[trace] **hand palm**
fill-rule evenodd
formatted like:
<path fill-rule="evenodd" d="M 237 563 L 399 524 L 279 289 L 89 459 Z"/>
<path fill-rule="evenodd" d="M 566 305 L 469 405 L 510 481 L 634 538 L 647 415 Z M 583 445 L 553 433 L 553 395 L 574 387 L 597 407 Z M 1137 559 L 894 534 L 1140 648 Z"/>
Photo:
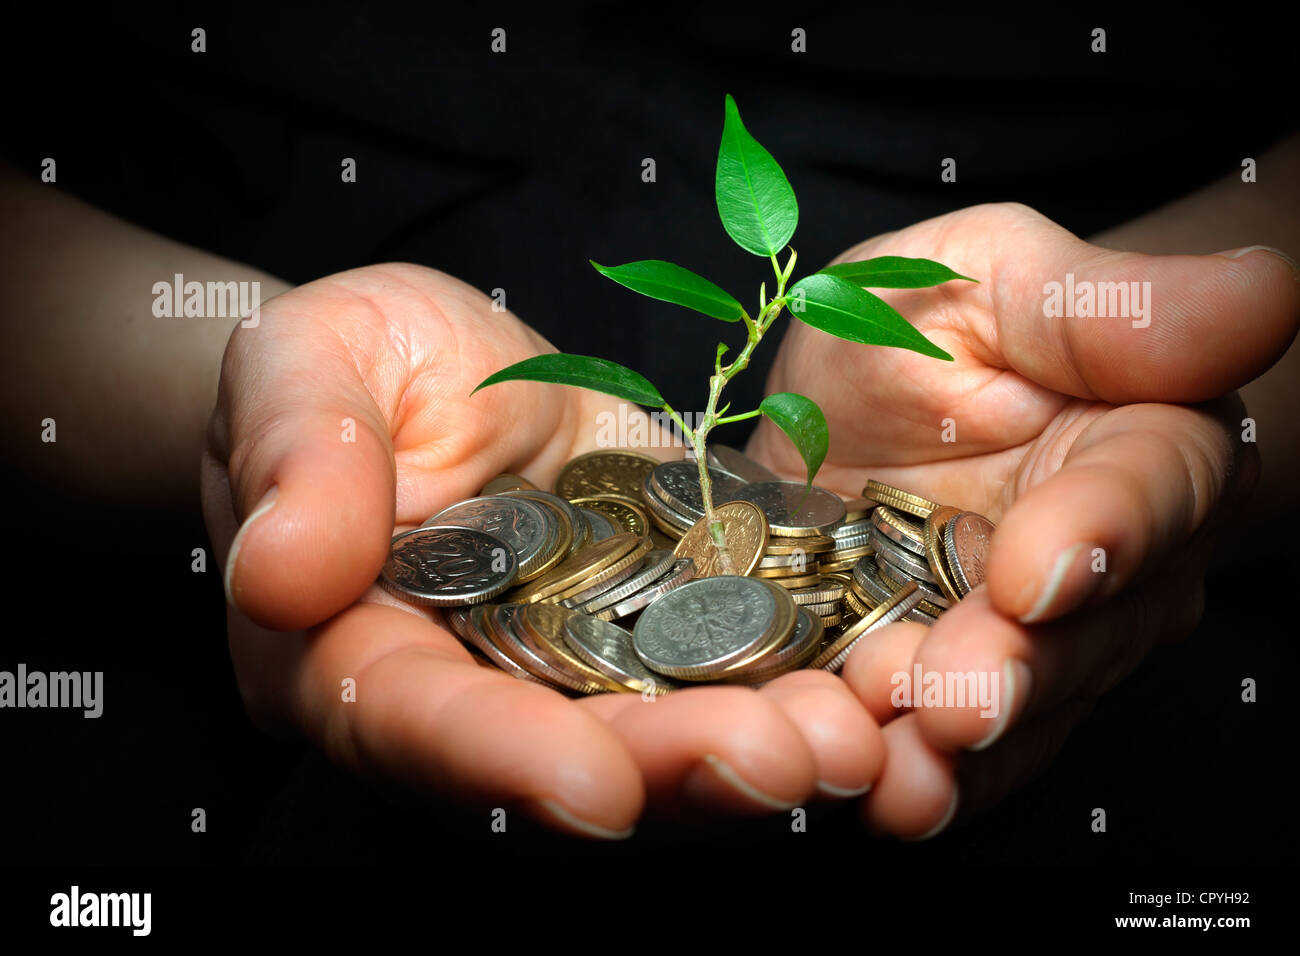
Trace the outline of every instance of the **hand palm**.
<path fill-rule="evenodd" d="M 1091 698 L 1123 676 L 1157 639 L 1183 635 L 1197 620 L 1211 521 L 1232 485 L 1250 481 L 1253 448 L 1234 439 L 1241 408 L 1234 397 L 1198 407 L 1170 403 L 1212 399 L 1247 381 L 1278 357 L 1295 331 L 1296 293 L 1279 262 L 1263 264 L 1270 280 L 1248 275 L 1246 263 L 1215 257 L 1146 257 L 1110 252 L 1080 242 L 1024 206 L 977 206 L 871 240 L 840 257 L 840 262 L 894 254 L 932 258 L 981 283 L 953 281 L 931 289 L 889 291 L 884 297 L 956 360 L 951 364 L 897 349 L 855 346 L 792 321 L 766 391 L 800 390 L 819 403 L 827 417 L 831 447 L 818 481 L 846 496 L 858 496 L 868 476 L 999 521 L 987 565 L 987 583 L 930 629 L 898 624 L 849 661 L 843 674 L 884 729 L 890 755 L 885 775 L 867 803 L 867 820 L 893 832 L 922 834 L 951 817 L 959 771 L 978 766 L 983 755 L 957 755 L 998 741 L 1005 755 L 999 780 L 975 786 L 986 802 L 999 796 L 1060 743 Z M 902 716 L 889 699 L 892 675 L 916 665 L 928 672 L 1001 674 L 1008 698 L 998 720 L 979 719 L 972 707 L 921 710 Z M 1063 282 L 1068 271 L 1087 281 L 1148 281 L 1156 303 L 1150 327 L 1135 327 L 1128 317 L 1052 319 L 1043 314 L 1044 282 Z M 784 437 L 764 421 L 749 450 L 784 475 L 802 476 L 801 463 Z M 1244 328 L 1227 320 L 1249 308 L 1256 321 Z"/>

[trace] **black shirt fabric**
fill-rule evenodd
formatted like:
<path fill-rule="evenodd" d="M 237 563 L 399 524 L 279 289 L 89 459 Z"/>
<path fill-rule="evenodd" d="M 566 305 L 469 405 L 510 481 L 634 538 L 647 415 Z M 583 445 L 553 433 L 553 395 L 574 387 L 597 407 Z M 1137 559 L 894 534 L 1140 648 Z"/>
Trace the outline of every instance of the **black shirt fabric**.
<path fill-rule="evenodd" d="M 726 92 L 735 95 L 748 128 L 781 162 L 798 195 L 800 274 L 873 235 L 977 202 L 1015 200 L 1034 206 L 1081 236 L 1119 223 L 1236 169 L 1295 125 L 1278 36 L 1234 22 L 1096 14 L 952 14 L 897 8 L 849 13 L 811 4 L 783 16 L 669 12 L 611 5 L 455 13 L 428 6 L 334 5 L 286 10 L 168 12 L 69 31 L 46 22 L 8 32 L 16 63 L 41 64 L 13 76 L 6 134 L 9 159 L 35 175 L 45 155 L 58 160 L 59 187 L 166 235 L 260 267 L 295 282 L 382 260 L 406 260 L 443 269 L 486 291 L 504 289 L 508 307 L 563 350 L 611 358 L 645 373 L 677 408 L 701 406 L 718 336 L 737 346 L 737 330 L 624 290 L 598 276 L 587 263 L 666 258 L 699 272 L 750 304 L 771 265 L 733 245 L 718 221 L 712 188 Z M 756 406 L 775 343 L 729 389 L 736 408 Z M 357 182 L 341 182 L 343 158 L 357 160 Z M 206 30 L 206 53 L 191 52 L 193 28 Z M 956 159 L 956 182 L 940 181 L 944 158 Z M 656 182 L 642 182 L 643 159 L 655 159 Z M 1106 30 L 1106 53 L 1091 52 L 1097 27 Z M 807 52 L 792 51 L 794 29 L 803 29 Z M 496 28 L 505 30 L 505 53 L 491 50 Z"/>

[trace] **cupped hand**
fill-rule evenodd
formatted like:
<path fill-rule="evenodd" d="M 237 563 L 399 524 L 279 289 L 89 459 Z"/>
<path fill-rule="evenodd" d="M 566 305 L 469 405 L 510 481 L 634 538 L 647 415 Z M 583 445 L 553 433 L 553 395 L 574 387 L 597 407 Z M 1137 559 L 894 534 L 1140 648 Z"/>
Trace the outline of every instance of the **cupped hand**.
<path fill-rule="evenodd" d="M 880 724 L 888 745 L 887 767 L 862 806 L 870 827 L 909 838 L 942 830 L 958 809 L 971 812 L 996 800 L 1042 766 L 1097 695 L 1129 671 L 1156 642 L 1186 634 L 1199 618 L 1208 550 L 1231 500 L 1250 484 L 1256 468 L 1252 444 L 1242 440 L 1244 411 L 1232 392 L 1263 372 L 1285 352 L 1300 322 L 1300 284 L 1289 263 L 1268 251 L 1156 257 L 1111 251 L 1087 244 L 1024 205 L 1001 204 L 973 207 L 873 239 L 845 253 L 837 262 L 889 255 L 931 258 L 979 281 L 879 293 L 952 356 L 951 364 L 897 349 L 855 346 L 792 321 L 781 347 L 766 391 L 800 391 L 821 404 L 830 427 L 830 451 L 817 482 L 853 498 L 869 477 L 987 516 L 998 524 L 986 565 L 988 581 L 931 627 L 903 622 L 876 633 L 851 654 L 842 675 Z M 981 715 L 981 706 L 900 709 L 891 703 L 894 673 L 913 673 L 914 662 L 927 674 L 997 674 L 1002 698 L 996 714 Z M 1068 282 L 1078 291 L 1084 283 L 1137 282 L 1150 316 L 1048 317 L 1045 285 Z M 802 466 L 787 440 L 765 421 L 755 433 L 749 451 L 782 474 L 800 476 Z"/>
<path fill-rule="evenodd" d="M 475 663 L 437 611 L 409 606 L 373 585 L 395 531 L 415 526 L 504 471 L 520 473 L 546 488 L 567 459 L 595 447 L 601 412 L 615 409 L 616 401 L 593 392 L 517 381 L 469 394 L 483 377 L 552 346 L 478 291 L 442 273 L 411 265 L 382 265 L 345 272 L 296 288 L 263 304 L 257 327 L 236 329 L 227 349 L 201 477 L 205 520 L 226 575 L 230 652 L 246 709 L 260 727 L 307 737 L 339 764 L 407 793 L 462 800 L 490 826 L 494 807 L 512 808 L 572 834 L 611 838 L 627 834 L 647 803 L 668 814 L 773 812 L 816 797 L 861 794 L 880 772 L 885 751 L 879 728 L 841 680 L 823 673 L 793 674 L 758 692 L 738 687 L 695 687 L 646 702 L 635 694 L 608 694 L 577 700 Z"/>

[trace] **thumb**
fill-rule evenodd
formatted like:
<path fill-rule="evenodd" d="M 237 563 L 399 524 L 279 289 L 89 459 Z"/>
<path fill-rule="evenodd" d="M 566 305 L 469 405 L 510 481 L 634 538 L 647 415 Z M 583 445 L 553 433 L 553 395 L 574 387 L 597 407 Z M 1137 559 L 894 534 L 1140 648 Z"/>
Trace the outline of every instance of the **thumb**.
<path fill-rule="evenodd" d="M 1300 270 L 1281 252 L 1257 246 L 1210 255 L 1155 256 L 1107 250 L 1083 241 L 1039 214 L 1025 215 L 993 240 L 992 291 L 998 349 L 1011 368 L 1045 386 L 1070 395 L 1114 403 L 1202 401 L 1239 388 L 1263 372 L 1284 353 L 1300 325 Z"/>
<path fill-rule="evenodd" d="M 395 476 L 393 452 L 386 421 L 355 368 L 327 333 L 304 340 L 300 328 L 293 340 L 279 332 L 264 312 L 260 328 L 236 331 L 224 359 L 218 404 L 209 428 L 210 455 L 226 472 L 234 515 L 239 524 L 224 560 L 227 599 L 256 623 L 279 630 L 295 630 L 318 624 L 353 603 L 375 579 L 388 553 L 394 520 Z"/>

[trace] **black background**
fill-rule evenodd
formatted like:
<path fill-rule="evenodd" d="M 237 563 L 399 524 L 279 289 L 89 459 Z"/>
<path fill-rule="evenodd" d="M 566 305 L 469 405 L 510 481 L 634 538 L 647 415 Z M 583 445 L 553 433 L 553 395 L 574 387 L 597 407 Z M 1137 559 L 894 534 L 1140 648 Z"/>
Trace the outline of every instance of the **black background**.
<path fill-rule="evenodd" d="M 1294 83 L 1283 35 L 1256 19 L 1167 18 L 1126 13 L 918 14 L 903 6 L 844 14 L 816 4 L 748 18 L 656 7 L 547 9 L 545 16 L 496 6 L 454 16 L 435 8 L 309 7 L 297 12 L 206 10 L 64 21 L 56 10 L 17 13 L 5 32 L 5 156 L 33 174 L 44 156 L 57 156 L 60 188 L 163 234 L 258 266 L 295 282 L 366 263 L 400 259 L 438 267 L 484 289 L 505 288 L 509 307 L 563 349 L 612 358 L 643 371 L 676 406 L 688 408 L 713 352 L 662 347 L 699 329 L 695 316 L 633 295 L 596 275 L 585 262 L 669 257 L 737 291 L 762 279 L 765 264 L 732 246 L 718 222 L 711 192 L 724 93 L 735 94 L 749 130 L 782 162 L 801 202 L 795 245 L 809 269 L 869 236 L 979 201 L 1025 201 L 1082 236 L 1112 226 L 1239 168 L 1295 126 Z M 6 449 L 12 492 L 10 603 L 19 623 L 6 630 L 0 668 L 105 670 L 105 716 L 91 721 L 69 712 L 3 711 L 0 863 L 59 867 L 31 879 L 11 870 L 23 923 L 48 917 L 48 895 L 73 883 L 169 889 L 160 875 L 93 868 L 144 865 L 197 866 L 184 884 L 292 894 L 416 892 L 409 871 L 435 878 L 543 863 L 575 873 L 631 861 L 643 875 L 705 855 L 719 865 L 772 862 L 786 885 L 763 888 L 790 904 L 838 890 L 867 910 L 917 901 L 910 886 L 962 884 L 945 902 L 1011 908 L 1019 892 L 1041 913 L 1073 912 L 1101 924 L 1128 890 L 1150 891 L 1145 866 L 1210 890 L 1272 883 L 1263 867 L 1294 864 L 1295 652 L 1283 602 L 1296 566 L 1263 541 L 1256 562 L 1213 579 L 1204 623 L 1185 643 L 1156 652 L 1077 729 L 1050 770 L 984 818 L 924 846 L 867 839 L 850 807 L 815 816 L 809 834 L 791 835 L 785 819 L 685 830 L 646 825 L 629 846 L 590 846 L 532 831 L 494 837 L 483 818 L 448 808 L 397 809 L 311 752 L 263 738 L 243 717 L 225 649 L 220 570 L 191 574 L 190 549 L 208 546 L 199 517 L 68 500 L 22 479 L 22 449 Z M 382 864 L 387 882 L 273 876 L 228 870 L 246 865 Z M 756 403 L 772 348 L 737 383 L 737 408 Z M 975 867 L 1007 865 L 1073 869 L 980 876 Z M 173 887 L 171 914 L 211 915 Z M 1092 27 L 1107 27 L 1109 53 L 1088 52 Z M 1260 702 L 1240 704 L 1240 680 L 1259 680 Z M 1109 833 L 1090 832 L 1091 808 L 1107 808 Z M 940 159 L 957 158 L 958 182 L 939 182 Z M 793 26 L 808 30 L 808 53 L 789 52 Z M 358 183 L 339 182 L 343 156 L 358 160 Z M 508 53 L 490 53 L 490 30 L 507 28 Z M 1211 879 L 1191 878 L 1204 866 L 1250 868 Z M 207 809 L 208 833 L 190 832 L 190 809 Z M 190 53 L 192 27 L 206 28 L 208 53 Z M 641 158 L 656 158 L 657 183 L 641 182 Z"/>

